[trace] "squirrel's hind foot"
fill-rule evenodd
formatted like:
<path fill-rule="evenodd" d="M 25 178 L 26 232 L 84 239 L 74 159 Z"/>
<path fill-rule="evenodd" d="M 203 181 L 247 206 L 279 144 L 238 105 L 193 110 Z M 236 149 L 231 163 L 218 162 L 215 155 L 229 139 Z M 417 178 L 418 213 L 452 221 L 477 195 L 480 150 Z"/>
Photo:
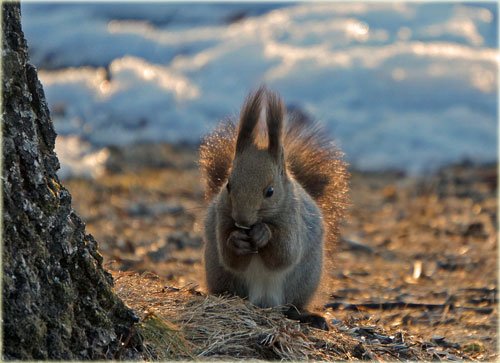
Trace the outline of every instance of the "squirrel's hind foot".
<path fill-rule="evenodd" d="M 329 331 L 328 323 L 324 317 L 318 314 L 307 311 L 299 312 L 296 308 L 292 306 L 284 313 L 286 317 L 292 320 L 296 320 L 301 323 L 309 325 L 314 328 L 322 330 Z"/>

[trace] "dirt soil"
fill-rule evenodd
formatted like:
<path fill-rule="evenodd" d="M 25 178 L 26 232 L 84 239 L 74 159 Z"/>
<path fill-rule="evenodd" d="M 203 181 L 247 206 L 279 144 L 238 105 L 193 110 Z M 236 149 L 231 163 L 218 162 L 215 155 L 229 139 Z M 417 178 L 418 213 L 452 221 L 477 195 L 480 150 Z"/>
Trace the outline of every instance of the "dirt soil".
<path fill-rule="evenodd" d="M 449 359 L 494 360 L 497 356 L 498 279 L 497 222 L 497 165 L 478 165 L 465 163 L 447 167 L 429 176 L 411 177 L 398 172 L 371 173 L 351 171 L 351 206 L 342 229 L 342 238 L 336 247 L 328 252 L 329 263 L 325 269 L 322 290 L 313 303 L 313 309 L 324 314 L 334 330 L 348 333 L 360 342 L 384 340 L 384 336 L 376 333 L 378 328 L 395 334 L 402 333 L 421 342 L 419 346 L 432 359 L 444 360 Z M 107 173 L 93 180 L 71 179 L 63 182 L 73 195 L 73 206 L 87 223 L 87 231 L 97 239 L 108 269 L 114 271 L 131 271 L 156 274 L 165 286 L 190 286 L 204 292 L 204 274 L 202 261 L 203 241 L 202 227 L 205 208 L 204 193 L 196 163 L 197 153 L 193 148 L 164 145 L 144 145 L 121 150 L 113 150 Z"/>

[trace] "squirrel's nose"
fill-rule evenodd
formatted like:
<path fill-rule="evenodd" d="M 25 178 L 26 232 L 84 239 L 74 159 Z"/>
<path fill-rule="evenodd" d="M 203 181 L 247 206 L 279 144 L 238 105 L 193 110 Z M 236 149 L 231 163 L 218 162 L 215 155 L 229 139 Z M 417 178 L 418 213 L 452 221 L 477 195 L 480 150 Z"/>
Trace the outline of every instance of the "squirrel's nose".
<path fill-rule="evenodd" d="M 232 212 L 232 217 L 234 221 L 234 223 L 237 228 L 246 229 L 248 230 L 251 229 L 253 224 L 251 216 L 236 212 Z"/>

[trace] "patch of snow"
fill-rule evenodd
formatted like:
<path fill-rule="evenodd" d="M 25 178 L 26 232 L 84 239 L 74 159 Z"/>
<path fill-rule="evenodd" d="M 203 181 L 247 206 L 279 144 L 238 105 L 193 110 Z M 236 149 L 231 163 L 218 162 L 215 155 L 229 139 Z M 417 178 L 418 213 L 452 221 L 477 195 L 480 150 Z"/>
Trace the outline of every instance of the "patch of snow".
<path fill-rule="evenodd" d="M 61 167 L 58 172 L 58 176 L 63 179 L 71 176 L 75 177 L 92 178 L 100 176 L 104 172 L 106 162 L 109 156 L 109 151 L 104 148 L 96 150 L 88 143 L 83 141 L 77 136 L 59 136 L 56 140 L 56 146 L 55 148 L 56 154 L 61 161 Z"/>
<path fill-rule="evenodd" d="M 373 170 L 399 168 L 414 173 L 428 172 L 444 164 L 467 158 L 479 161 L 494 161 L 497 157 L 498 38 L 497 33 L 498 14 L 495 4 L 422 3 L 345 3 L 268 4 L 146 4 L 55 4 L 23 3 L 23 25 L 31 51 L 32 61 L 38 66 L 57 132 L 63 136 L 62 143 L 77 142 L 81 152 L 60 161 L 69 174 L 78 165 L 75 159 L 91 155 L 107 146 L 160 141 L 195 143 L 222 118 L 236 114 L 247 92 L 262 83 L 280 92 L 288 104 L 301 108 L 323 122 L 341 145 L 349 162 L 356 167 Z"/>

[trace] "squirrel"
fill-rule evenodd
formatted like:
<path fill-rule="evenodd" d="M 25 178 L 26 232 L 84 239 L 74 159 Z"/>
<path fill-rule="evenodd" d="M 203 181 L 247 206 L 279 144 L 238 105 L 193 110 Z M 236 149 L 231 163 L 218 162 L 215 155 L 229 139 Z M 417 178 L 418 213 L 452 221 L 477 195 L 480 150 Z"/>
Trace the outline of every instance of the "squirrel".
<path fill-rule="evenodd" d="M 231 120 L 224 122 L 213 132 L 204 138 L 200 147 L 200 165 L 202 176 L 206 184 L 206 199 L 210 201 L 205 221 L 205 269 L 208 292 L 215 294 L 229 293 L 246 299 L 260 307 L 291 305 L 286 316 L 328 331 L 328 327 L 323 317 L 304 310 L 318 288 L 322 273 L 325 239 L 331 246 L 338 238 L 338 226 L 347 204 L 348 174 L 340 152 L 318 125 L 297 114 L 287 114 L 284 104 L 279 95 L 262 86 L 247 97 L 241 109 L 238 130 Z M 267 134 L 259 132 L 259 121 L 264 114 Z"/>

